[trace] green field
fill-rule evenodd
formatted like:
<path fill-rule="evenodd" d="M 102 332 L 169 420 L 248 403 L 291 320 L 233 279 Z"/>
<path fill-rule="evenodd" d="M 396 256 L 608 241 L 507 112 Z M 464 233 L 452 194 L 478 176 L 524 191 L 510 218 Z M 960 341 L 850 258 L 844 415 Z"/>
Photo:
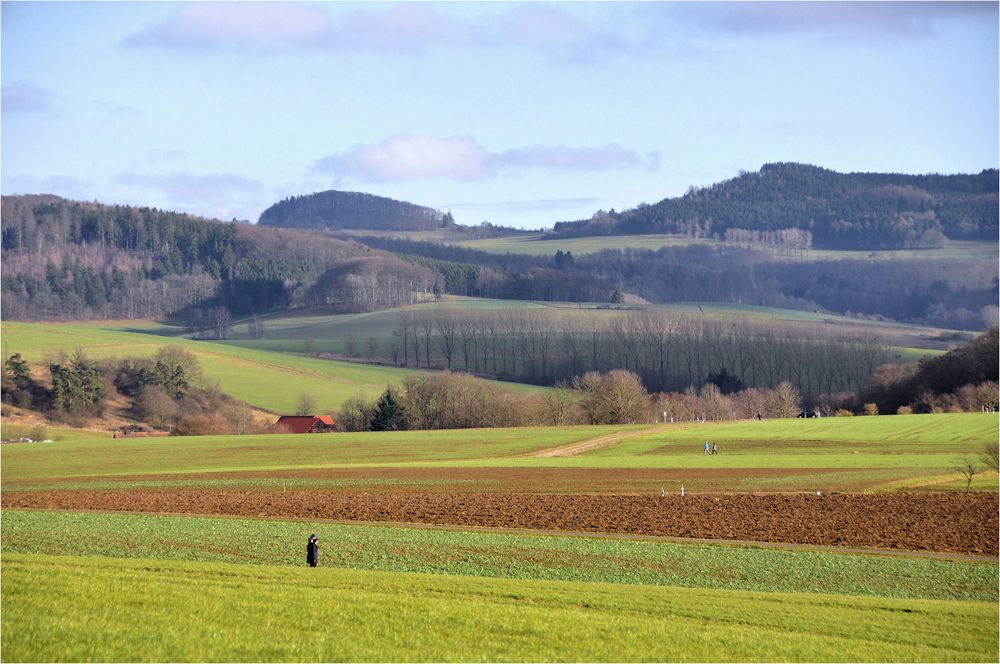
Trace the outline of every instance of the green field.
<path fill-rule="evenodd" d="M 381 393 L 388 384 L 399 384 L 404 377 L 421 374 L 417 370 L 375 366 L 297 355 L 292 352 L 280 353 L 207 341 L 196 341 L 176 336 L 179 330 L 151 322 L 136 321 L 88 323 L 21 323 L 4 321 L 3 326 L 4 353 L 19 353 L 30 362 L 38 364 L 63 352 L 71 353 L 80 346 L 93 358 L 137 356 L 148 357 L 165 345 L 175 345 L 191 351 L 198 357 L 207 383 L 217 384 L 223 392 L 263 409 L 279 413 L 292 412 L 301 393 L 312 395 L 320 408 L 332 412 L 339 408 L 344 400 L 360 392 L 375 396 Z M 545 388 L 505 383 L 514 390 L 540 390 Z M 303 346 L 296 347 L 284 350 L 303 352 Z"/>
<path fill-rule="evenodd" d="M 5 660 L 268 661 L 470 661 L 474 660 L 649 661 L 795 660 L 990 661 L 996 660 L 996 605 L 992 602 L 911 600 L 803 593 L 794 594 L 476 577 L 105 558 L 4 554 L 2 641 Z"/>
<path fill-rule="evenodd" d="M 72 555 L 296 566 L 302 564 L 302 544 L 307 528 L 321 536 L 323 566 L 377 571 L 414 572 L 501 578 L 538 579 L 777 592 L 799 592 L 923 599 L 997 600 L 998 569 L 995 563 L 896 556 L 880 556 L 816 551 L 586 537 L 533 535 L 365 525 L 313 524 L 276 520 L 7 510 L 1 525 L 5 553 Z"/>
<path fill-rule="evenodd" d="M 795 545 L 752 546 L 609 536 L 565 536 L 287 520 L 5 509 L 0 525 L 3 548 L 2 644 L 5 661 L 545 660 L 684 661 L 996 661 L 998 565 L 989 558 L 830 551 Z M 920 487 L 998 436 L 996 415 L 962 414 L 619 427 L 571 427 L 310 435 L 87 440 L 2 446 L 2 491 L 175 488 L 361 491 L 434 490 L 439 482 L 473 491 L 491 490 L 467 473 L 476 468 L 558 472 L 571 479 L 581 470 L 653 467 L 655 481 L 686 469 L 729 468 L 746 484 L 737 490 L 788 490 L 754 470 L 779 468 L 840 489 L 854 487 L 862 476 L 876 489 L 891 481 Z M 615 434 L 609 445 L 572 457 L 536 457 L 531 453 Z M 317 531 L 323 544 L 320 569 L 303 566 L 305 535 Z M 405 474 L 414 469 L 458 473 L 448 479 Z M 704 456 L 700 446 L 706 438 L 719 442 L 720 456 Z M 995 492 L 996 474 L 976 488 Z M 634 490 L 633 479 L 616 488 Z M 553 475 L 546 486 L 562 486 Z"/>
<path fill-rule="evenodd" d="M 618 491 L 643 491 L 684 478 L 686 472 L 709 468 L 730 471 L 728 479 L 689 481 L 689 490 L 723 491 L 844 490 L 907 488 L 957 489 L 965 486 L 955 468 L 964 455 L 976 458 L 999 434 L 996 414 L 944 414 L 928 415 L 776 420 L 624 427 L 590 426 L 297 435 L 210 436 L 144 439 L 68 441 L 50 444 L 6 445 L 2 450 L 3 488 L 40 490 L 89 482 L 98 477 L 110 487 L 119 485 L 116 476 L 128 476 L 129 486 L 230 486 L 234 485 L 277 486 L 269 478 L 161 478 L 164 474 L 370 468 L 425 468 L 648 469 L 664 471 L 642 484 L 624 484 Z M 600 437 L 614 432 L 625 436 L 611 445 L 573 456 L 537 457 L 534 452 Z M 981 473 L 976 480 L 976 489 L 996 491 L 996 473 Z M 702 453 L 705 439 L 719 444 L 720 454 L 707 456 Z M 328 479 L 299 479 L 299 486 L 331 486 Z M 782 469 L 778 477 L 765 471 Z M 159 475 L 143 481 L 142 475 Z"/>

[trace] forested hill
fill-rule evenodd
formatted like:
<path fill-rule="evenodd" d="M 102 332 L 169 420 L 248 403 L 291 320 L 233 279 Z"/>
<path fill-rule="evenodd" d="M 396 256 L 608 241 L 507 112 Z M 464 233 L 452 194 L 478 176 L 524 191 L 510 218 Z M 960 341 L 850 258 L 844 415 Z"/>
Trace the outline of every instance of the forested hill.
<path fill-rule="evenodd" d="M 664 233 L 735 240 L 752 239 L 769 233 L 768 242 L 811 243 L 813 247 L 862 250 L 939 247 L 945 238 L 957 240 L 996 239 L 998 232 L 998 193 L 1000 178 L 995 168 L 972 175 L 917 175 L 862 173 L 844 174 L 818 167 L 792 163 L 776 163 L 705 188 L 693 188 L 683 196 L 621 212 L 598 212 L 589 220 L 556 223 L 556 236 Z"/>
<path fill-rule="evenodd" d="M 301 231 L 221 222 L 156 209 L 69 201 L 55 196 L 3 196 L 2 201 L 2 294 L 4 319 L 69 320 L 119 318 L 152 318 L 195 311 L 225 310 L 226 315 L 239 315 L 292 306 L 336 303 L 346 309 L 368 306 L 395 306 L 408 302 L 414 292 L 430 292 L 440 276 L 435 272 L 354 242 Z"/>
<path fill-rule="evenodd" d="M 364 193 L 331 190 L 308 195 L 296 196 L 283 200 L 266 209 L 259 218 L 259 225 L 317 230 L 330 229 L 408 230 L 429 230 L 448 226 L 452 221 L 450 214 L 443 215 L 436 210 L 410 203 Z"/>

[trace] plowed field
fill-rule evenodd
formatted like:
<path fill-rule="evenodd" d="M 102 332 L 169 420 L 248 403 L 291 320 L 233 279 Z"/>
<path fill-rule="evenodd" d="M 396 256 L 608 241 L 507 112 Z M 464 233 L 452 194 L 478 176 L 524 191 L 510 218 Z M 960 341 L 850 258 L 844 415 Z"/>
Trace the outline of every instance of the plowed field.
<path fill-rule="evenodd" d="M 502 494 L 498 493 L 360 493 L 316 491 L 289 491 L 111 490 L 99 491 L 5 492 L 2 497 L 3 508 L 21 507 L 70 510 L 75 509 L 161 513 L 182 513 L 418 523 L 670 536 L 986 554 L 998 554 L 998 507 L 996 494 L 956 493 L 829 494 L 821 496 L 800 494 L 651 496 Z"/>

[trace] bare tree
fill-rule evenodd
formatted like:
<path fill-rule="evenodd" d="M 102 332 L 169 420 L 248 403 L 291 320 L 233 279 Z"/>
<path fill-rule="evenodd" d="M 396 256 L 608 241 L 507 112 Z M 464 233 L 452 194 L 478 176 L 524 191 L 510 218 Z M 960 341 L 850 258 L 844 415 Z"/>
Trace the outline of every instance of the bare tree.
<path fill-rule="evenodd" d="M 305 393 L 299 395 L 296 406 L 296 415 L 315 415 L 316 401 L 312 396 Z"/>
<path fill-rule="evenodd" d="M 955 469 L 958 472 L 966 479 L 967 482 L 966 493 L 971 489 L 971 484 L 975 475 L 976 475 L 980 472 L 980 468 L 976 465 L 975 461 L 966 456 L 961 461 Z"/>

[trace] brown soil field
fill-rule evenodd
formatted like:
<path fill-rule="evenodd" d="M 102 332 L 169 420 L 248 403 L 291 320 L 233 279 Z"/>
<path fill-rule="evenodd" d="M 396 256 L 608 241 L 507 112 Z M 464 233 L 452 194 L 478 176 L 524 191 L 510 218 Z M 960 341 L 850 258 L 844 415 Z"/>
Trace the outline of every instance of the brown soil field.
<path fill-rule="evenodd" d="M 516 494 L 494 493 L 392 493 L 305 491 L 102 490 L 98 491 L 5 492 L 2 497 L 3 508 L 73 509 L 158 513 L 177 513 L 451 525 L 648 535 L 997 555 L 999 526 L 997 494 L 971 493 L 814 494 L 752 494 L 665 496 Z"/>

